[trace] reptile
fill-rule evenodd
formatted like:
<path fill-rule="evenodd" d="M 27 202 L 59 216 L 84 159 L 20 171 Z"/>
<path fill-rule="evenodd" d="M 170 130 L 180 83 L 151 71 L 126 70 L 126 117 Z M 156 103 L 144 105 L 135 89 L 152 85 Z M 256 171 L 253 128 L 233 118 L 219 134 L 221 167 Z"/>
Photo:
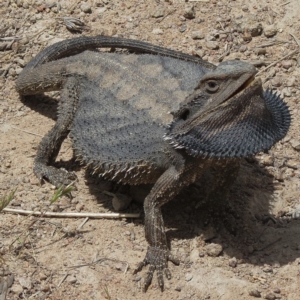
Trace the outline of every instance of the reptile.
<path fill-rule="evenodd" d="M 186 186 L 205 179 L 208 173 L 213 182 L 207 189 L 207 197 L 212 200 L 218 198 L 225 202 L 228 189 L 238 175 L 240 159 L 271 148 L 274 144 L 285 136 L 289 128 L 291 119 L 288 107 L 278 95 L 269 90 L 263 90 L 261 79 L 255 77 L 256 69 L 251 64 L 237 60 L 223 62 L 216 66 L 197 57 L 139 41 L 114 37 L 96 36 L 74 38 L 56 43 L 43 50 L 27 64 L 16 81 L 16 89 L 23 96 L 42 93 L 46 91 L 61 90 L 56 124 L 44 137 L 40 143 L 34 163 L 34 173 L 40 180 L 45 179 L 56 186 L 67 185 L 75 178 L 73 174 L 53 166 L 63 140 L 70 135 L 76 157 L 85 165 L 88 171 L 105 179 L 131 185 L 154 184 L 144 201 L 145 225 L 145 235 L 148 245 L 145 259 L 139 263 L 134 273 L 141 271 L 145 266 L 150 265 L 142 285 L 145 292 L 149 286 L 156 271 L 160 289 L 164 289 L 164 275 L 170 280 L 171 274 L 168 268 L 168 261 L 179 264 L 178 258 L 168 248 L 161 206 L 174 198 Z M 96 48 L 126 48 L 130 53 L 101 51 Z"/>

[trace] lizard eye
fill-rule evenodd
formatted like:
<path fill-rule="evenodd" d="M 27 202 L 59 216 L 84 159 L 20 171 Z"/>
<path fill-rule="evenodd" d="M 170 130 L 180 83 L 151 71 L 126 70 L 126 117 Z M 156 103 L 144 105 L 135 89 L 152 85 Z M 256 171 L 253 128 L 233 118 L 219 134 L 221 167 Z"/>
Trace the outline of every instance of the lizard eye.
<path fill-rule="evenodd" d="M 216 92 L 217 90 L 218 92 L 219 86 L 217 82 L 218 81 L 212 80 L 210 80 L 206 82 L 206 91 L 212 93 Z"/>

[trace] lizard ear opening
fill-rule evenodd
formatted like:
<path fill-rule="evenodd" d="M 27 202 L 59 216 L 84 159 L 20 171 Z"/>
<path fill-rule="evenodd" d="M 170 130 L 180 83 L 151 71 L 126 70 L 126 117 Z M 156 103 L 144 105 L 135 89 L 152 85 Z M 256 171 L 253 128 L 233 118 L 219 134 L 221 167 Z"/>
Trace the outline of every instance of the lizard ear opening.
<path fill-rule="evenodd" d="M 290 125 L 291 120 L 289 111 L 286 105 L 279 96 L 269 91 L 263 92 L 261 84 L 257 83 L 252 86 L 248 91 L 236 96 L 220 105 L 220 106 L 205 112 L 199 111 L 189 116 L 185 110 L 181 113 L 181 119 L 175 118 L 169 127 L 165 137 L 174 148 L 185 149 L 188 154 L 195 156 L 226 157 L 244 157 L 255 154 L 261 151 L 271 148 L 273 144 L 283 138 L 286 134 Z M 185 122 L 179 121 L 184 118 L 187 118 Z"/>

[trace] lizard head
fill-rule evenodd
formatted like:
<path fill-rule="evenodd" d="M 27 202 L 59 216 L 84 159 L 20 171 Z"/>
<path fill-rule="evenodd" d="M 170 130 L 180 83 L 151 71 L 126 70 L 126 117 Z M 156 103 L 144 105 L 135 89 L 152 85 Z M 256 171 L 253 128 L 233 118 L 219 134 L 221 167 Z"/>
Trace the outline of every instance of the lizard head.
<path fill-rule="evenodd" d="M 172 112 L 174 119 L 165 135 L 165 139 L 169 141 L 175 148 L 186 150 L 188 154 L 195 156 L 230 157 L 244 157 L 268 149 L 276 142 L 285 136 L 290 124 L 290 114 L 287 107 L 280 97 L 270 91 L 263 91 L 261 80 L 255 78 L 256 70 L 252 65 L 239 61 L 228 61 L 221 64 L 214 70 L 203 76 L 195 90 L 184 102 L 177 112 Z"/>

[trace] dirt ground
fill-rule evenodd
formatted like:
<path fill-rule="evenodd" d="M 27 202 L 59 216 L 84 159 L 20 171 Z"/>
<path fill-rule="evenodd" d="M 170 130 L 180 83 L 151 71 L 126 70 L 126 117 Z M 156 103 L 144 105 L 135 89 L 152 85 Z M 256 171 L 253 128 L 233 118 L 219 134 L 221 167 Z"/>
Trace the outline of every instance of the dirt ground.
<path fill-rule="evenodd" d="M 243 162 L 239 176 L 231 191 L 230 199 L 232 211 L 217 217 L 222 221 L 230 217 L 236 226 L 234 233 L 215 222 L 207 222 L 210 211 L 215 209 L 207 203 L 202 203 L 196 186 L 187 189 L 163 208 L 167 234 L 172 252 L 180 257 L 180 266 L 169 265 L 173 278 L 165 283 L 165 292 L 159 290 L 156 275 L 146 294 L 141 292 L 141 284 L 146 271 L 133 275 L 134 268 L 144 257 L 147 247 L 144 236 L 143 217 L 136 219 L 90 219 L 82 225 L 84 218 L 42 218 L 6 213 L 0 214 L 0 299 L 223 299 L 250 299 L 254 298 L 300 300 L 300 209 L 299 190 L 300 184 L 299 89 L 300 57 L 298 52 L 300 35 L 300 1 L 259 1 L 171 0 L 167 1 L 121 0 L 62 1 L 2 0 L 0 4 L 0 123 L 0 198 L 17 188 L 15 196 L 9 207 L 15 209 L 60 212 L 113 212 L 112 195 L 104 191 L 114 192 L 112 184 L 87 175 L 84 169 L 73 161 L 70 140 L 64 142 L 57 164 L 75 172 L 78 178 L 77 189 L 72 192 L 72 198 L 63 195 L 56 204 L 48 206 L 56 189 L 48 183 L 40 184 L 33 174 L 32 167 L 38 144 L 55 122 L 59 93 L 49 93 L 47 97 L 36 97 L 22 102 L 14 87 L 14 81 L 29 60 L 48 45 L 70 37 L 102 34 L 137 39 L 202 57 L 216 64 L 223 60 L 239 59 L 254 63 L 258 68 L 264 87 L 278 91 L 289 105 L 293 120 L 287 136 L 269 151 Z M 81 32 L 71 32 L 66 27 L 62 17 L 79 18 L 86 25 Z M 125 212 L 138 213 L 143 211 L 141 203 L 132 202 Z"/>

